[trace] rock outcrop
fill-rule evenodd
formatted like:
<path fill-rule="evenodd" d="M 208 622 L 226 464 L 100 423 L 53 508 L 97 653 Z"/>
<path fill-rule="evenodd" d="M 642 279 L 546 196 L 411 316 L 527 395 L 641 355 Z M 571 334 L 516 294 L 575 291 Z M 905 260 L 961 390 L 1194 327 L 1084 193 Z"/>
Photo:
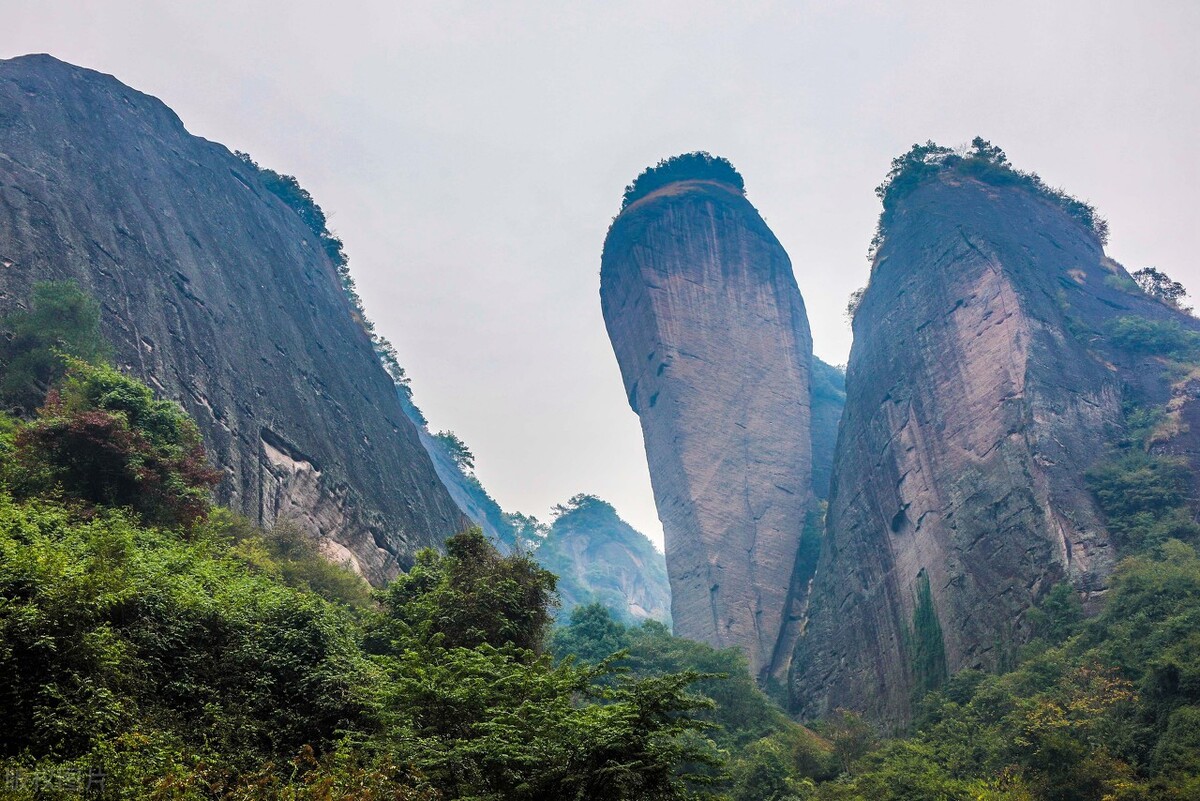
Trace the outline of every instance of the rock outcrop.
<path fill-rule="evenodd" d="M 533 554 L 542 566 L 558 575 L 558 591 L 561 603 L 559 615 L 565 618 L 575 606 L 592 603 L 601 603 L 612 611 L 615 617 L 627 623 L 655 620 L 670 624 L 670 592 L 664 558 L 647 538 L 619 517 L 612 505 L 594 496 L 580 495 L 573 498 L 561 509 L 548 534 Z"/>
<path fill-rule="evenodd" d="M 823 500 L 828 498 L 832 477 L 833 462 L 838 430 L 845 403 L 845 374 L 840 368 L 832 366 L 814 356 L 811 371 L 811 430 L 812 464 L 812 489 L 817 498 Z"/>
<path fill-rule="evenodd" d="M 259 172 L 222 146 L 188 134 L 178 117 L 162 103 L 100 73 L 67 65 L 48 56 L 29 56 L 0 62 L 0 312 L 20 304 L 37 279 L 74 279 L 102 303 L 104 332 L 113 344 L 117 363 L 182 405 L 199 422 L 211 459 L 225 471 L 218 499 L 265 525 L 289 516 L 319 535 L 334 556 L 348 559 L 376 583 L 394 574 L 421 547 L 438 544 L 466 524 L 439 479 L 364 331 L 340 285 L 337 270 L 313 232 L 296 213 L 264 186 Z"/>
<path fill-rule="evenodd" d="M 740 178 L 725 161 L 723 171 L 688 172 L 688 157 L 680 157 L 645 173 L 631 189 L 640 188 L 612 224 L 604 246 L 601 275 L 603 313 L 631 407 L 640 417 L 657 507 L 663 526 L 675 632 L 719 647 L 742 646 L 753 669 L 766 672 L 776 660 L 802 530 L 812 502 L 812 467 L 810 391 L 811 339 L 804 305 L 786 253 L 742 191 Z"/>
<path fill-rule="evenodd" d="M 1141 293 L 1120 266 L 1105 257 L 1097 232 L 1065 203 L 1000 169 L 996 181 L 948 166 L 922 177 L 889 211 L 887 231 L 854 321 L 855 336 L 846 379 L 847 398 L 836 451 L 826 534 L 789 683 L 795 713 L 814 718 L 840 707 L 859 710 L 878 723 L 897 725 L 908 719 L 913 698 L 959 668 L 1003 668 L 1029 634 L 1028 610 L 1056 583 L 1068 580 L 1087 600 L 1104 591 L 1117 555 L 1084 476 L 1122 435 L 1124 401 L 1133 394 L 1164 404 L 1172 391 L 1160 359 L 1117 346 L 1107 334 L 1118 317 L 1132 315 L 1196 329 L 1196 322 Z"/>

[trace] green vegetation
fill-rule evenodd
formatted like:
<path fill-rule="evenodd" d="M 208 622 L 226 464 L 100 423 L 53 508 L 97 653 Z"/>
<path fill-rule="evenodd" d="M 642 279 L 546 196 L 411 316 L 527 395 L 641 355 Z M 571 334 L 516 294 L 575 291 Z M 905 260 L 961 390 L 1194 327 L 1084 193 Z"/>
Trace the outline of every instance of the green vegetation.
<path fill-rule="evenodd" d="M 203 519 L 208 510 L 210 492 L 222 475 L 208 466 L 198 428 L 176 404 L 156 399 L 147 387 L 109 367 L 68 360 L 68 371 L 56 389 L 51 391 L 38 418 L 18 430 L 12 440 L 13 463 L 9 470 L 10 490 L 23 497 L 46 497 L 93 506 L 126 507 L 136 512 L 145 524 L 188 528 Z"/>
<path fill-rule="evenodd" d="M 693 670 L 704 674 L 693 689 L 709 702 L 709 708 L 697 716 L 712 727 L 711 734 L 727 766 L 725 771 L 710 770 L 710 775 L 731 799 L 787 799 L 816 787 L 815 782 L 837 775 L 835 748 L 840 732 L 831 731 L 833 742 L 793 722 L 755 686 L 742 653 L 737 649 L 716 650 L 710 646 L 673 636 L 663 624 L 651 620 L 634 627 L 620 623 L 604 605 L 598 603 L 574 608 L 568 624 L 556 630 L 550 645 L 556 656 L 591 664 L 603 663 L 615 650 L 624 655 L 620 664 L 635 676 L 647 677 Z"/>
<path fill-rule="evenodd" d="M 692 669 L 633 676 L 610 660 L 556 660 L 545 651 L 556 578 L 526 555 L 500 556 L 476 529 L 449 540 L 446 555 L 423 551 L 412 570 L 375 594 L 348 569 L 324 561 L 311 537 L 286 524 L 266 532 L 209 503 L 207 492 L 217 475 L 207 465 L 193 424 L 179 409 L 113 369 L 72 359 L 37 419 L 2 418 L 0 429 L 0 706 L 6 714 L 0 749 L 7 798 L 74 798 L 84 794 L 84 776 L 96 798 L 459 799 L 681 799 L 713 796 L 705 787 L 720 775 L 721 757 L 697 713 L 710 703 L 689 688 L 710 678 Z"/>
<path fill-rule="evenodd" d="M 878 743 L 848 762 L 837 780 L 818 786 L 811 798 L 886 801 L 916 799 L 1038 801 L 1184 801 L 1200 793 L 1200 731 L 1194 726 L 1200 711 L 1200 555 L 1193 546 L 1173 540 L 1122 563 L 1102 614 L 1084 623 L 1073 590 L 1055 588 L 1035 618 L 1038 637 L 1028 646 L 1021 666 L 998 677 L 965 670 L 923 700 L 920 719 L 910 737 Z"/>
<path fill-rule="evenodd" d="M 1150 454 L 1136 446 L 1087 472 L 1087 480 L 1106 518 L 1107 526 L 1122 552 L 1160 546 L 1170 539 L 1194 541 L 1200 536 L 1200 526 L 1194 520 L 1188 502 L 1193 476 L 1185 460 L 1179 457 Z"/>
<path fill-rule="evenodd" d="M 1100 508 L 1125 557 L 1097 614 L 1086 618 L 1078 595 L 1067 583 L 1052 588 L 1026 619 L 1033 636 L 1014 669 L 994 676 L 968 670 L 947 677 L 945 647 L 927 576 L 917 582 L 910 641 L 918 688 L 917 721 L 907 736 L 881 740 L 865 722 L 843 709 L 807 729 L 790 720 L 754 683 L 739 650 L 719 650 L 673 636 L 662 623 L 625 624 L 599 603 L 574 608 L 566 625 L 552 629 L 559 581 L 527 552 L 501 556 L 476 529 L 450 539 L 443 554 L 423 551 L 410 571 L 376 592 L 347 568 L 326 561 L 312 537 L 285 522 L 267 532 L 210 503 L 208 492 L 220 475 L 208 467 L 195 426 L 180 409 L 114 369 L 78 358 L 71 342 L 92 340 L 94 321 L 29 346 L 63 354 L 41 410 L 31 419 L 0 415 L 0 710 L 0 764 L 9 797 L 67 799 L 85 794 L 68 776 L 91 778 L 94 798 L 450 800 L 634 799 L 950 801 L 1186 801 L 1200 796 L 1200 532 L 1190 512 L 1191 475 L 1184 461 L 1145 450 L 1165 412 L 1130 405 L 1126 438 L 1114 455 L 1087 474 Z M 1111 337 L 1164 358 L 1191 358 L 1194 341 L 1183 331 L 1119 319 Z M 578 495 L 556 509 L 555 526 L 581 526 L 616 513 L 596 496 Z M 536 540 L 545 528 L 531 518 L 512 518 Z"/>
<path fill-rule="evenodd" d="M 934 606 L 928 575 L 922 571 L 918 579 L 910 642 L 915 691 L 918 699 L 943 684 L 949 675 L 941 626 Z"/>
<path fill-rule="evenodd" d="M 1200 334 L 1186 328 L 1177 320 L 1156 320 L 1136 315 L 1127 315 L 1113 319 L 1109 324 L 1106 332 L 1109 340 L 1114 346 L 1131 352 L 1159 356 L 1178 361 L 1195 361 L 1200 359 Z"/>
<path fill-rule="evenodd" d="M 515 546 L 523 550 L 533 552 L 537 549 L 549 534 L 550 526 L 540 521 L 535 517 L 518 512 L 502 514 L 504 521 L 512 532 Z"/>
<path fill-rule="evenodd" d="M 43 403 L 51 386 L 62 377 L 66 369 L 66 356 L 92 363 L 102 362 L 109 351 L 99 332 L 99 305 L 72 281 L 35 283 L 28 311 L 17 311 L 0 320 L 0 360 L 4 373 L 0 381 L 0 400 L 6 407 L 28 416 Z"/>
<path fill-rule="evenodd" d="M 636 201 L 673 182 L 688 180 L 703 180 L 716 181 L 727 185 L 744 194 L 744 179 L 727 159 L 715 156 L 703 151 L 696 151 L 661 160 L 656 166 L 645 168 L 624 191 L 621 208 L 623 210 Z"/>
<path fill-rule="evenodd" d="M 846 320 L 852 324 L 867 288 L 865 286 L 855 290 L 849 295 L 844 313 Z"/>
<path fill-rule="evenodd" d="M 1093 232 L 1102 244 L 1108 243 L 1108 225 L 1092 206 L 1071 196 L 1062 190 L 1050 187 L 1035 173 L 1027 173 L 1012 166 L 1003 150 L 980 137 L 975 137 L 969 147 L 957 150 L 928 141 L 923 145 L 914 144 L 909 151 L 894 159 L 885 180 L 874 190 L 882 203 L 882 210 L 867 257 L 872 260 L 886 237 L 900 201 L 927 180 L 943 172 L 952 172 L 996 186 L 1017 186 L 1053 203 L 1081 222 Z"/>
<path fill-rule="evenodd" d="M 1175 309 L 1189 313 L 1191 309 L 1182 305 L 1183 301 L 1187 295 L 1187 290 L 1180 282 L 1174 281 L 1167 275 L 1153 267 L 1147 267 L 1135 271 L 1131 277 L 1137 288 L 1154 298 Z"/>
<path fill-rule="evenodd" d="M 474 455 L 467 446 L 457 435 L 450 431 L 441 431 L 433 436 L 436 441 L 463 473 L 474 470 L 475 464 L 475 459 Z"/>

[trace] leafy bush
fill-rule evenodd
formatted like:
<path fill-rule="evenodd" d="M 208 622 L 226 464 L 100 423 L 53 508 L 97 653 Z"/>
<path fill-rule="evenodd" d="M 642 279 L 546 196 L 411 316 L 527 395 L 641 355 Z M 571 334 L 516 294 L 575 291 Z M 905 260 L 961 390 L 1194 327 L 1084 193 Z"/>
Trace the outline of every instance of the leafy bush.
<path fill-rule="evenodd" d="M 1108 340 L 1117 347 L 1137 353 L 1142 353 L 1170 358 L 1179 361 L 1194 361 L 1200 357 L 1200 334 L 1186 328 L 1177 320 L 1157 320 L 1135 315 L 1126 315 L 1114 319 L 1107 325 Z"/>
<path fill-rule="evenodd" d="M 900 201 L 928 179 L 942 172 L 955 172 L 997 186 L 1018 186 L 1057 205 L 1092 231 L 1103 245 L 1108 241 L 1108 225 L 1092 206 L 1058 189 L 1047 186 L 1037 174 L 1020 171 L 1012 166 L 1003 150 L 980 137 L 975 137 L 967 150 L 959 151 L 928 141 L 923 145 L 914 144 L 909 151 L 894 159 L 885 180 L 874 190 L 882 203 L 882 210 L 868 254 L 872 260 L 885 239 Z"/>
<path fill-rule="evenodd" d="M 63 383 L 52 391 L 37 420 L 17 434 L 15 488 L 24 495 L 50 494 L 90 504 L 134 509 L 147 524 L 188 527 L 203 519 L 209 510 L 211 490 L 222 476 L 208 465 L 200 434 L 194 423 L 175 403 L 156 399 L 148 387 L 107 367 L 71 360 Z"/>
<path fill-rule="evenodd" d="M 139 743 L 123 739 L 140 731 L 186 753 L 219 755 L 224 770 L 236 772 L 295 755 L 305 743 L 326 748 L 343 728 L 363 719 L 370 666 L 357 651 L 347 616 L 315 596 L 288 589 L 265 576 L 253 575 L 202 532 L 190 543 L 165 530 L 144 528 L 120 511 L 104 511 L 83 521 L 64 509 L 38 499 L 18 503 L 0 495 L 0 695 L 9 725 L 0 732 L 0 756 L 13 757 L 26 753 L 62 760 L 91 754 L 98 760 L 131 758 Z"/>
<path fill-rule="evenodd" d="M 1170 539 L 1193 540 L 1200 536 L 1200 526 L 1194 522 L 1188 503 L 1192 479 L 1191 472 L 1185 460 L 1178 457 L 1152 455 L 1134 447 L 1117 458 L 1098 465 L 1087 473 L 1086 478 L 1105 516 L 1108 529 L 1113 534 L 1117 544 L 1125 551 L 1159 545 Z"/>
<path fill-rule="evenodd" d="M 687 180 L 705 180 L 721 182 L 744 194 L 744 179 L 727 159 L 715 156 L 703 151 L 696 151 L 661 160 L 656 166 L 645 168 L 625 190 L 622 201 L 621 210 L 642 198 L 672 183 Z"/>
<path fill-rule="evenodd" d="M 411 571 L 397 577 L 380 596 L 388 627 L 396 628 L 406 636 L 436 640 L 445 648 L 470 648 L 486 644 L 499 648 L 508 644 L 533 652 L 541 651 L 552 618 L 549 608 L 554 601 L 555 576 L 540 567 L 532 557 L 522 553 L 502 557 L 477 527 L 449 539 L 445 557 L 429 549 L 420 552 Z"/>
<path fill-rule="evenodd" d="M 289 520 L 282 520 L 269 530 L 260 529 L 245 518 L 219 506 L 210 516 L 207 527 L 215 536 L 227 538 L 232 547 L 232 554 L 255 571 L 266 574 L 290 587 L 311 591 L 328 600 L 361 609 L 370 608 L 371 586 L 349 566 L 332 562 L 323 554 L 315 537 Z"/>
<path fill-rule="evenodd" d="M 0 329 L 6 334 L 0 341 L 0 360 L 3 364 L 3 375 L 0 379 L 0 401 L 28 415 L 43 403 L 50 387 L 62 377 L 66 368 L 65 357 L 71 357 L 97 364 L 107 356 L 108 348 L 99 331 L 99 305 L 72 281 L 47 281 L 34 284 L 29 310 L 15 312 L 0 320 Z"/>

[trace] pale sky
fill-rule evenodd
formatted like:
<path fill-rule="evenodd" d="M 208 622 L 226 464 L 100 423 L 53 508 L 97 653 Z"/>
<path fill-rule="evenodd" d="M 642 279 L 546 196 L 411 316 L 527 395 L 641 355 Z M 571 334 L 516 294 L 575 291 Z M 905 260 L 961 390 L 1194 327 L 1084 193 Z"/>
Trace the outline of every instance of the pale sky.
<path fill-rule="evenodd" d="M 844 364 L 851 341 L 843 311 L 848 293 L 867 282 L 866 250 L 879 208 L 873 192 L 894 156 L 926 138 L 954 146 L 979 134 L 1005 148 L 1014 163 L 1095 204 L 1112 225 L 1109 254 L 1131 269 L 1152 265 L 1199 289 L 1200 267 L 1192 240 L 1200 226 L 1196 189 L 1200 181 L 1200 2 L 735 2 L 411 3 L 223 0 L 191 3 L 0 0 L 0 58 L 40 51 L 108 73 L 172 106 L 191 132 L 252 154 L 264 166 L 295 175 L 324 208 L 345 244 L 369 314 L 395 344 L 432 429 L 455 430 L 476 453 L 478 476 L 505 508 L 546 517 L 550 507 L 581 491 L 608 499 L 629 522 L 661 544 L 637 417 L 629 410 L 601 316 L 598 294 L 600 247 L 625 185 L 646 166 L 674 153 L 702 149 L 728 157 L 743 174 L 747 193 L 789 252 L 810 317 L 818 356 Z"/>

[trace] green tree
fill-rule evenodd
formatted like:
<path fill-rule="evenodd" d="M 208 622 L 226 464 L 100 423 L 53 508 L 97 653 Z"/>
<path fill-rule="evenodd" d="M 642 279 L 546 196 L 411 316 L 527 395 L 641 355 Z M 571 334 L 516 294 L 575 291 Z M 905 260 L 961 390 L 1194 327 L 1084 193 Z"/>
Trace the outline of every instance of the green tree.
<path fill-rule="evenodd" d="M 73 281 L 45 281 L 34 284 L 28 311 L 16 311 L 0 320 L 0 327 L 6 335 L 0 342 L 0 360 L 3 364 L 3 375 L 0 379 L 0 397 L 6 405 L 29 415 L 43 402 L 50 387 L 62 377 L 66 368 L 65 357 L 72 357 L 91 363 L 99 363 L 107 356 L 108 348 L 99 331 L 100 306 Z"/>
<path fill-rule="evenodd" d="M 383 625 L 399 640 L 435 638 L 445 648 L 471 648 L 486 644 L 498 649 L 509 645 L 532 653 L 541 652 L 552 618 L 549 608 L 554 602 L 556 577 L 527 554 L 500 555 L 479 528 L 472 528 L 448 540 L 444 557 L 431 549 L 420 552 L 412 569 L 396 578 L 379 596 L 383 609 Z"/>
<path fill-rule="evenodd" d="M 1181 283 L 1173 280 L 1165 273 L 1153 267 L 1146 267 L 1132 273 L 1132 277 L 1136 284 L 1147 294 L 1175 308 L 1183 308 L 1181 305 L 1183 300 L 1187 295 L 1187 291 Z"/>
<path fill-rule="evenodd" d="M 439 431 L 433 438 L 465 474 L 475 469 L 475 456 L 467 446 L 453 431 Z"/>
<path fill-rule="evenodd" d="M 66 376 L 48 398 L 39 418 L 17 433 L 14 488 L 26 495 L 49 494 L 94 505 L 125 507 L 135 510 L 147 523 L 171 527 L 191 525 L 203 519 L 210 507 L 210 493 L 222 476 L 209 466 L 198 429 L 182 409 L 172 402 L 156 399 L 149 388 L 107 366 L 98 366 L 70 358 Z"/>

